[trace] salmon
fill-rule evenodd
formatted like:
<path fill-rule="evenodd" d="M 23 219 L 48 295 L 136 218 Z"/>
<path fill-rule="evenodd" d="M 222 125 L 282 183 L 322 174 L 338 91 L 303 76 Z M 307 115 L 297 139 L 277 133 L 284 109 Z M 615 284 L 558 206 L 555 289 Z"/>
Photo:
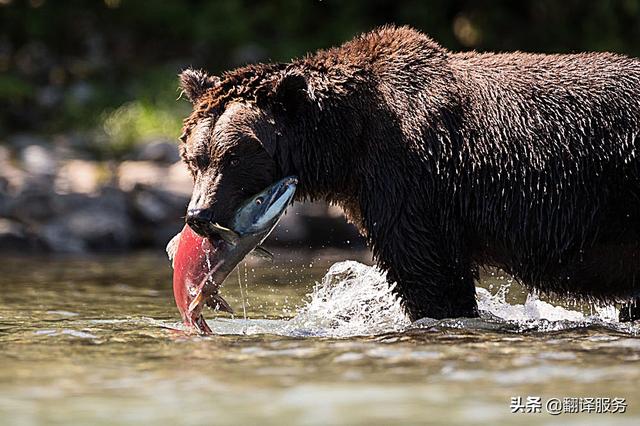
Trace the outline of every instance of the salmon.
<path fill-rule="evenodd" d="M 271 259 L 272 255 L 260 246 L 276 225 L 288 206 L 292 202 L 297 183 L 297 177 L 288 177 L 279 181 L 247 200 L 236 212 L 229 229 L 215 223 L 210 224 L 210 237 L 203 237 L 197 234 L 188 225 L 167 244 L 167 253 L 174 267 L 173 288 L 175 301 L 185 325 L 203 334 L 212 334 L 202 314 L 205 305 L 214 309 L 232 313 L 232 308 L 219 293 L 220 288 L 225 279 L 242 260 L 251 252 L 261 257 Z"/>

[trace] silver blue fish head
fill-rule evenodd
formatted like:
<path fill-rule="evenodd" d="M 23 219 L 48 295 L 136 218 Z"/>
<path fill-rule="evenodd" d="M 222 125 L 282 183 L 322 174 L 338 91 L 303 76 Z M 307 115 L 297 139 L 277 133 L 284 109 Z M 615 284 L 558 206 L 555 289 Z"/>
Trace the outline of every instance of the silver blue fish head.
<path fill-rule="evenodd" d="M 232 229 L 240 235 L 256 234 L 270 231 L 275 226 L 286 209 L 292 203 L 296 188 L 299 179 L 293 175 L 280 180 L 249 199 L 238 209 L 232 224 Z"/>

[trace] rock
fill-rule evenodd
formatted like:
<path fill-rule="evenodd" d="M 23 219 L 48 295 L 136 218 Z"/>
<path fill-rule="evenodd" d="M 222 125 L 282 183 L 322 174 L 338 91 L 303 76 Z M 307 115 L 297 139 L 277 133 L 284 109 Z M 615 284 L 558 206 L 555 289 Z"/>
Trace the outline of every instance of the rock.
<path fill-rule="evenodd" d="M 10 161 L 10 154 L 8 148 L 0 145 L 0 200 L 3 195 L 8 195 L 10 187 L 10 183 L 9 179 L 6 175 L 8 170 L 12 168 Z M 2 215 L 1 210 L 0 211 L 0 215 Z"/>
<path fill-rule="evenodd" d="M 124 191 L 131 191 L 138 185 L 143 185 L 152 187 L 161 185 L 166 176 L 167 172 L 166 167 L 164 167 L 155 163 L 142 161 L 123 161 L 118 168 L 118 180 L 120 188 Z"/>
<path fill-rule="evenodd" d="M 177 142 L 166 140 L 155 140 L 144 143 L 139 146 L 133 158 L 138 161 L 149 161 L 167 164 L 171 164 L 180 161 L 180 156 Z"/>
<path fill-rule="evenodd" d="M 9 211 L 10 197 L 7 190 L 8 188 L 8 181 L 4 178 L 0 176 L 0 217 L 6 217 Z"/>
<path fill-rule="evenodd" d="M 152 238 L 148 242 L 147 246 L 157 247 L 164 250 L 171 239 L 182 230 L 184 226 L 184 222 L 180 220 L 171 223 L 167 223 L 160 227 L 156 228 L 152 234 Z"/>
<path fill-rule="evenodd" d="M 150 222 L 160 222 L 166 219 L 168 214 L 168 209 L 166 205 L 160 198 L 149 192 L 140 192 L 133 196 L 134 200 L 133 203 L 140 215 Z"/>
<path fill-rule="evenodd" d="M 55 198 L 55 194 L 51 190 L 35 185 L 25 189 L 10 200 L 7 206 L 7 216 L 20 219 L 23 222 L 30 224 L 39 223 L 48 220 L 56 215 L 59 203 Z"/>
<path fill-rule="evenodd" d="M 103 187 L 109 175 L 106 164 L 71 158 L 76 152 L 75 144 L 82 140 L 72 135 L 56 136 L 50 144 L 32 134 L 20 134 L 6 140 L 10 143 L 0 147 L 0 250 L 20 251 L 46 248 L 58 252 L 83 253 L 89 251 L 106 251 L 165 246 L 168 240 L 182 228 L 185 211 L 191 195 L 193 180 L 185 165 L 178 160 L 177 145 L 166 141 L 157 141 L 141 148 L 136 157 L 142 161 L 126 161 L 117 166 L 119 180 L 118 187 Z M 270 238 L 268 243 L 292 246 L 364 246 L 363 240 L 351 225 L 347 224 L 339 208 L 321 202 L 292 205 Z"/>
<path fill-rule="evenodd" d="M 179 231 L 183 225 L 183 218 L 189 198 L 183 195 L 139 185 L 129 195 L 130 205 L 129 209 L 135 222 L 135 245 L 140 246 L 152 246 L 163 247 L 169 239 Z"/>
<path fill-rule="evenodd" d="M 138 185 L 130 194 L 131 209 L 133 210 L 136 216 L 149 223 L 159 223 L 169 221 L 175 221 L 184 215 L 189 198 L 166 191 Z"/>
<path fill-rule="evenodd" d="M 33 251 L 38 249 L 42 249 L 42 245 L 38 243 L 37 239 L 27 231 L 23 225 L 15 221 L 4 218 L 0 218 L 0 252 L 23 253 Z"/>
<path fill-rule="evenodd" d="M 47 146 L 34 144 L 26 146 L 20 150 L 19 155 L 21 166 L 24 172 L 23 190 L 31 190 L 52 191 L 54 180 L 57 170 L 57 160 L 53 151 Z"/>
<path fill-rule="evenodd" d="M 20 158 L 24 169 L 27 173 L 35 176 L 50 177 L 54 176 L 56 174 L 57 166 L 57 162 L 52 151 L 49 149 L 41 145 L 28 145 L 20 153 Z"/>
<path fill-rule="evenodd" d="M 157 163 L 142 161 L 126 161 L 121 163 L 118 169 L 119 185 L 122 190 L 127 192 L 131 191 L 138 185 L 164 190 L 190 197 L 193 184 L 192 179 L 185 165 L 180 162 L 175 163 L 170 166 L 161 165 Z"/>
<path fill-rule="evenodd" d="M 8 148 L 0 145 L 0 165 L 8 164 L 10 159 L 10 152 Z"/>
<path fill-rule="evenodd" d="M 11 150 L 4 146 L 0 146 L 0 169 L 1 191 L 7 194 L 14 194 L 20 191 L 24 184 L 26 174 L 21 170 L 14 166 L 11 156 Z"/>
<path fill-rule="evenodd" d="M 57 176 L 55 180 L 55 191 L 59 193 L 70 193 L 95 194 L 99 191 L 101 181 L 100 177 L 101 169 L 98 163 L 84 160 L 71 160 L 65 162 L 60 168 Z"/>
<path fill-rule="evenodd" d="M 171 192 L 185 196 L 190 199 L 193 187 L 193 179 L 189 171 L 184 163 L 182 161 L 175 163 L 169 167 L 164 185 L 164 189 Z"/>
<path fill-rule="evenodd" d="M 4 218 L 0 218 L 0 235 L 7 236 L 13 236 L 18 237 L 23 236 L 24 233 L 21 225 L 16 222 Z"/>
<path fill-rule="evenodd" d="M 62 133 L 58 134 L 52 135 L 50 139 L 50 145 L 57 160 L 59 166 L 66 161 L 77 158 L 79 154 L 85 154 L 80 150 L 87 145 L 86 138 L 83 146 L 76 145 L 83 143 L 81 138 L 76 135 L 70 134 Z"/>
<path fill-rule="evenodd" d="M 41 235 L 48 249 L 55 252 L 64 253 L 75 253 L 80 254 L 87 251 L 87 244 L 80 238 L 70 233 L 68 227 L 62 223 L 54 222 L 47 225 L 41 229 Z"/>
<path fill-rule="evenodd" d="M 93 137 L 85 133 L 78 131 L 72 131 L 54 135 L 51 140 L 55 146 L 56 154 L 63 158 L 69 159 L 72 158 L 79 158 L 81 157 L 86 160 L 90 160 L 94 158 L 86 149 L 93 143 Z"/>
<path fill-rule="evenodd" d="M 81 252 L 86 250 L 105 251 L 110 251 L 126 249 L 130 247 L 133 230 L 131 221 L 128 214 L 125 194 L 118 190 L 109 188 L 104 188 L 99 196 L 69 197 L 65 213 L 58 216 L 44 226 L 42 232 L 44 240 L 52 250 L 60 252 Z M 79 199 L 83 199 L 83 203 L 78 203 Z M 73 204 L 77 208 L 70 208 Z"/>

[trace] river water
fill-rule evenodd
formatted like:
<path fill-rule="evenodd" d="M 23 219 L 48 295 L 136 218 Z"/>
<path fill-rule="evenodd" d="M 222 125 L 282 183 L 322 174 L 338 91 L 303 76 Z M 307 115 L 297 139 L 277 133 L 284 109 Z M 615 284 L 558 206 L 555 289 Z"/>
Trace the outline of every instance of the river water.
<path fill-rule="evenodd" d="M 621 424 L 640 425 L 640 326 L 617 324 L 615 308 L 539 300 L 498 272 L 485 273 L 477 293 L 483 318 L 475 320 L 426 321 L 410 324 L 379 271 L 358 262 L 342 262 L 346 259 L 366 259 L 366 255 L 349 252 L 316 252 L 304 253 L 277 253 L 275 264 L 245 263 L 227 279 L 222 294 L 234 308 L 237 316 L 204 312 L 216 336 L 202 337 L 184 333 L 172 298 L 170 265 L 163 255 L 149 253 L 114 257 L 37 259 L 31 258 L 5 259 L 0 267 L 0 424 L 250 424 L 272 425 L 395 424 Z M 244 320 L 242 293 L 247 316 Z"/>

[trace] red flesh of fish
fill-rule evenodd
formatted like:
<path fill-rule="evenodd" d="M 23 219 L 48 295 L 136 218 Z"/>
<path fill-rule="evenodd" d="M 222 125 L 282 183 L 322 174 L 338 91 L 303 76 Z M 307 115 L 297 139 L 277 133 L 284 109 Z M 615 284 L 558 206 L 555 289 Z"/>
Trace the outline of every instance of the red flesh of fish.
<path fill-rule="evenodd" d="M 190 306 L 203 282 L 209 272 L 216 253 L 218 249 L 215 241 L 199 236 L 189 226 L 185 226 L 181 232 L 173 263 L 174 270 L 173 279 L 173 288 L 175 300 L 185 325 L 191 328 L 197 328 L 200 332 L 208 334 L 212 333 L 202 314 L 202 304 L 198 305 L 196 309 L 190 310 Z"/>

